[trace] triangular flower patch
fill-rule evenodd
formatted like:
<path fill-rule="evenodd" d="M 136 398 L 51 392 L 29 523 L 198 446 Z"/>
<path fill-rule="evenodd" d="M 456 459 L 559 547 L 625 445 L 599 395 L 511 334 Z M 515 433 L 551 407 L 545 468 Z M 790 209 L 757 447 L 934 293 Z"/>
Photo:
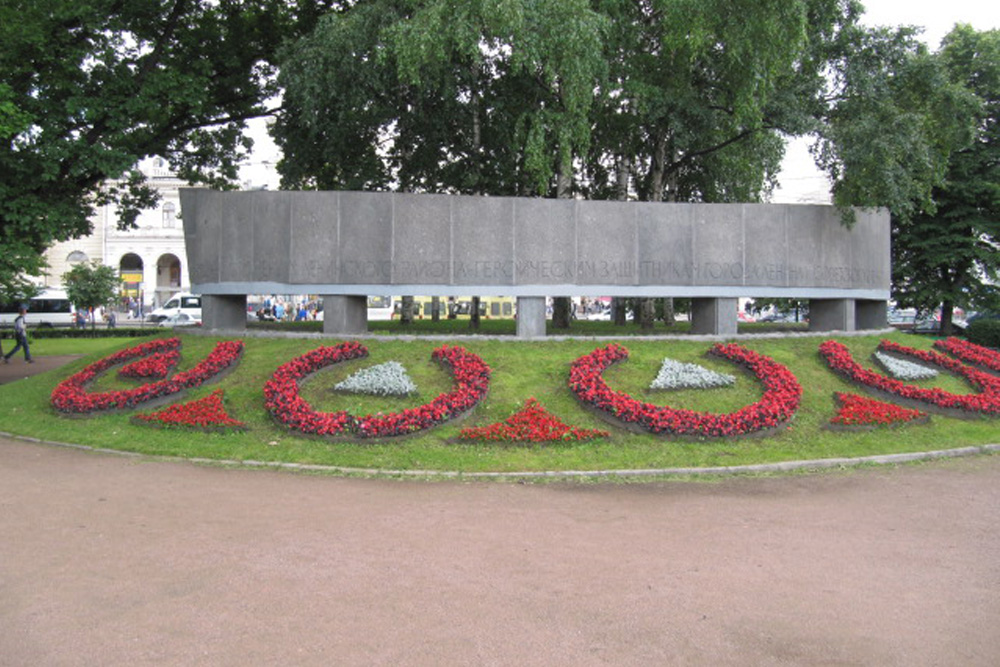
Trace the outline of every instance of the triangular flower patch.
<path fill-rule="evenodd" d="M 901 424 L 926 419 L 927 415 L 919 410 L 904 408 L 894 404 L 855 394 L 837 392 L 834 396 L 839 406 L 837 414 L 829 421 L 833 424 L 841 426 L 867 426 Z"/>
<path fill-rule="evenodd" d="M 390 361 L 360 370 L 333 387 L 335 391 L 386 396 L 403 396 L 416 392 L 417 388 L 405 369 L 399 362 Z"/>
<path fill-rule="evenodd" d="M 735 384 L 735 376 L 716 372 L 696 364 L 679 362 L 666 357 L 656 377 L 650 385 L 651 390 L 705 389 L 729 386 Z"/>
<path fill-rule="evenodd" d="M 223 390 L 219 389 L 204 398 L 186 403 L 171 405 L 164 409 L 153 413 L 136 415 L 133 420 L 147 424 L 164 427 L 190 427 L 208 430 L 239 430 L 245 427 L 245 423 L 231 417 L 226 410 L 223 401 Z"/>
<path fill-rule="evenodd" d="M 911 381 L 935 378 L 939 374 L 936 369 L 930 368 L 921 364 L 898 358 L 876 350 L 873 355 L 874 359 L 885 371 L 888 375 L 900 380 Z"/>
<path fill-rule="evenodd" d="M 180 353 L 177 349 L 153 354 L 126 365 L 118 373 L 120 377 L 142 380 L 157 379 L 164 379 L 176 367 L 180 359 Z"/>
<path fill-rule="evenodd" d="M 596 429 L 581 429 L 567 425 L 546 410 L 533 396 L 527 400 L 523 408 L 504 421 L 481 427 L 471 427 L 463 429 L 460 434 L 460 438 L 468 440 L 511 441 L 545 442 L 550 441 L 572 441 L 585 440 L 608 436 L 608 432 Z"/>

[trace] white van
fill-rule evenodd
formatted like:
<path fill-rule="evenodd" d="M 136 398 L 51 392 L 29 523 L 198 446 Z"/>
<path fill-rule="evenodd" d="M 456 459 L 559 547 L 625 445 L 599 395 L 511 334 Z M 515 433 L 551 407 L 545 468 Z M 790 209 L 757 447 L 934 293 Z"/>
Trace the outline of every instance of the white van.
<path fill-rule="evenodd" d="M 152 311 L 146 319 L 152 322 L 159 322 L 175 314 L 183 313 L 187 315 L 191 318 L 201 323 L 202 317 L 201 296 L 188 293 L 180 293 L 173 296 L 161 307 Z"/>
<path fill-rule="evenodd" d="M 75 310 L 68 300 L 65 290 L 49 288 L 25 302 L 14 302 L 7 304 L 0 304 L 0 325 L 11 326 L 19 312 L 19 308 L 22 304 L 26 304 L 28 309 L 28 323 L 29 327 L 47 328 L 57 326 L 71 326 L 74 322 Z"/>

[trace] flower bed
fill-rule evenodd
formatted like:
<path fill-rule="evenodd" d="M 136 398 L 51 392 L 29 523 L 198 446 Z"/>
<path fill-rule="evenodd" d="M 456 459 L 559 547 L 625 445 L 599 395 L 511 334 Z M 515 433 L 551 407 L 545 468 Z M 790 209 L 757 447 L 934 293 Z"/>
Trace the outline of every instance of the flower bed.
<path fill-rule="evenodd" d="M 919 410 L 905 408 L 889 403 L 851 393 L 838 392 L 834 395 L 839 407 L 837 413 L 830 421 L 832 425 L 850 427 L 864 427 L 901 424 L 918 421 L 926 421 L 928 416 Z"/>
<path fill-rule="evenodd" d="M 993 416 L 1000 415 L 1000 378 L 996 377 L 933 351 L 921 351 L 884 340 L 878 345 L 881 351 L 911 357 L 960 375 L 982 392 L 978 394 L 958 395 L 939 388 L 924 388 L 913 386 L 864 368 L 854 360 L 846 346 L 834 340 L 827 340 L 820 345 L 820 353 L 832 370 L 850 381 L 908 400 L 914 401 L 963 416 L 979 414 Z"/>
<path fill-rule="evenodd" d="M 1000 374 L 1000 351 L 952 337 L 944 340 L 935 341 L 934 346 L 948 352 L 959 359 L 967 363 Z"/>
<path fill-rule="evenodd" d="M 628 359 L 628 349 L 616 344 L 611 344 L 573 361 L 568 386 L 581 402 L 623 423 L 636 426 L 656 434 L 719 437 L 730 437 L 751 434 L 778 427 L 788 422 L 797 410 L 801 399 L 802 389 L 793 374 L 784 366 L 767 357 L 734 344 L 716 344 L 710 352 L 742 365 L 764 384 L 764 394 L 760 400 L 735 412 L 726 414 L 708 413 L 643 403 L 626 393 L 611 390 L 601 375 L 610 365 Z"/>
<path fill-rule="evenodd" d="M 609 436 L 608 432 L 596 429 L 583 429 L 569 426 L 547 411 L 535 398 L 531 397 L 526 402 L 523 408 L 503 422 L 481 427 L 473 427 L 462 429 L 459 438 L 466 440 L 541 442 L 562 441 L 579 441 Z"/>
<path fill-rule="evenodd" d="M 455 381 L 452 391 L 440 395 L 429 403 L 395 413 L 355 416 L 345 411 L 324 413 L 316 411 L 300 394 L 298 383 L 308 375 L 331 364 L 367 356 L 367 349 L 359 343 L 349 342 L 333 347 L 321 347 L 280 366 L 264 387 L 266 407 L 275 419 L 289 428 L 303 433 L 326 436 L 347 435 L 362 438 L 372 438 L 404 435 L 428 429 L 451 419 L 471 409 L 484 398 L 489 388 L 490 369 L 479 357 L 460 347 L 443 346 L 433 351 L 431 358 L 449 367 Z"/>
<path fill-rule="evenodd" d="M 224 371 L 238 363 L 244 348 L 242 341 L 219 341 L 207 358 L 188 371 L 178 373 L 171 378 L 145 384 L 133 389 L 107 392 L 89 393 L 85 388 L 101 374 L 117 365 L 155 354 L 180 350 L 180 338 L 171 338 L 152 341 L 120 351 L 90 365 L 59 384 L 53 391 L 50 398 L 52 406 L 59 412 L 69 414 L 86 414 L 115 409 L 129 409 L 150 401 L 175 394 L 185 389 L 195 387 L 214 379 L 218 379 Z"/>
<path fill-rule="evenodd" d="M 148 414 L 136 415 L 133 420 L 140 423 L 163 427 L 193 427 L 201 430 L 218 431 L 228 431 L 241 430 L 245 427 L 245 423 L 231 417 L 225 409 L 223 401 L 223 389 L 213 391 L 208 397 L 182 404 L 172 405 L 163 410 Z"/>
<path fill-rule="evenodd" d="M 180 350 L 171 349 L 164 352 L 159 352 L 126 365 L 117 373 L 120 377 L 140 380 L 157 379 L 164 379 L 177 366 L 180 360 Z"/>

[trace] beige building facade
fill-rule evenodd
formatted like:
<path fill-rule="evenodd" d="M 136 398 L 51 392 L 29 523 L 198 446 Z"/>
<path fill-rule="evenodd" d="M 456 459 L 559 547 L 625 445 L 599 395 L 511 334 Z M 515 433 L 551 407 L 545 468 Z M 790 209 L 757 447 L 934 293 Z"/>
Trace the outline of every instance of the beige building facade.
<path fill-rule="evenodd" d="M 49 267 L 43 278 L 43 285 L 55 288 L 62 287 L 62 275 L 77 263 L 97 260 L 116 269 L 121 279 L 121 297 L 141 300 L 147 310 L 161 305 L 176 293 L 189 290 L 190 284 L 178 188 L 189 186 L 170 171 L 165 160 L 152 158 L 142 162 L 139 167 L 150 183 L 160 194 L 161 200 L 157 208 L 140 212 L 135 229 L 124 231 L 118 230 L 118 211 L 115 205 L 105 205 L 97 209 L 92 220 L 92 232 L 89 236 L 56 244 L 46 254 Z"/>

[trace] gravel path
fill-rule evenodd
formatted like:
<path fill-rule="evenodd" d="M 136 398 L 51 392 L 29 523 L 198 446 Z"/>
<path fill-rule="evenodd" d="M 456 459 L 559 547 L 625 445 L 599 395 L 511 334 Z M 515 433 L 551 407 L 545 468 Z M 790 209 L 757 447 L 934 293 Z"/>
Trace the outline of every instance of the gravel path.
<path fill-rule="evenodd" d="M 990 665 L 1000 664 L 1000 455 L 902 467 L 770 478 L 630 485 L 419 482 L 350 479 L 214 467 L 114 456 L 0 439 L 0 665 Z"/>

